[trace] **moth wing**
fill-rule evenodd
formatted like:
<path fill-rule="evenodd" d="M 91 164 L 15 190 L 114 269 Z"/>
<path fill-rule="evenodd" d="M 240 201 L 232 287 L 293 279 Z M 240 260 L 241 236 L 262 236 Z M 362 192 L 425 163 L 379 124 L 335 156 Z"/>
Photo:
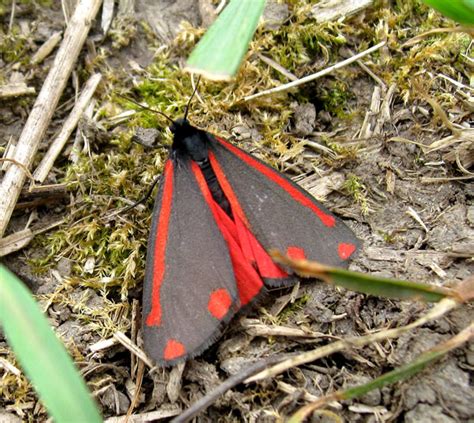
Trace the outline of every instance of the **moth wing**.
<path fill-rule="evenodd" d="M 220 333 L 222 323 L 229 320 L 239 308 L 238 295 L 235 278 L 227 245 L 196 183 L 189 161 L 170 159 L 166 165 L 155 204 L 148 246 L 145 281 L 143 295 L 143 322 L 145 351 L 161 365 L 170 365 L 196 355 L 206 349 Z"/>
<path fill-rule="evenodd" d="M 237 147 L 222 139 L 210 136 L 213 153 L 211 163 L 221 185 L 228 185 L 233 193 L 237 207 L 241 208 L 251 230 L 265 249 L 276 249 L 295 258 L 305 258 L 333 266 L 347 267 L 348 260 L 359 247 L 359 241 L 343 221 L 335 216 L 320 204 L 308 193 L 284 175 Z"/>

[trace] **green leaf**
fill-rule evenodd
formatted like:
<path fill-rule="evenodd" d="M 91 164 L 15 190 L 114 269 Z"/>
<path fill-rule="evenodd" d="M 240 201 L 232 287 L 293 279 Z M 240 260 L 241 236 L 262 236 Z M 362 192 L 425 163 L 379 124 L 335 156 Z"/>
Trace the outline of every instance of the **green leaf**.
<path fill-rule="evenodd" d="M 323 278 L 326 281 L 345 288 L 355 291 L 388 298 L 407 299 L 417 299 L 429 302 L 437 302 L 450 295 L 450 291 L 441 287 L 425 284 L 408 281 L 376 277 L 361 273 L 348 271 L 341 269 L 334 268 L 327 271 L 327 276 Z"/>
<path fill-rule="evenodd" d="M 460 294 L 456 291 L 441 287 L 408 281 L 377 277 L 357 272 L 326 266 L 319 263 L 307 260 L 293 260 L 284 256 L 277 251 L 271 251 L 271 255 L 279 262 L 291 267 L 302 276 L 319 278 L 328 283 L 343 287 L 347 289 L 368 294 L 390 298 L 404 299 L 423 300 L 429 302 L 437 302 L 446 297 L 451 297 L 461 301 Z"/>
<path fill-rule="evenodd" d="M 192 52 L 187 62 L 186 70 L 203 75 L 208 79 L 219 80 L 227 80 L 236 75 L 239 68 L 264 8 L 265 0 L 232 0 L 223 11 L 209 29 Z"/>
<path fill-rule="evenodd" d="M 462 24 L 467 25 L 474 25 L 474 0 L 423 0 L 425 3 L 434 8 L 446 16 Z"/>
<path fill-rule="evenodd" d="M 41 400 L 56 423 L 78 421 L 91 423 L 103 421 L 92 399 L 84 381 L 80 376 L 65 348 L 58 339 L 30 293 L 21 281 L 4 266 L 0 265 L 0 324 L 3 328 L 8 342 L 13 349 L 23 369 L 37 391 Z"/>

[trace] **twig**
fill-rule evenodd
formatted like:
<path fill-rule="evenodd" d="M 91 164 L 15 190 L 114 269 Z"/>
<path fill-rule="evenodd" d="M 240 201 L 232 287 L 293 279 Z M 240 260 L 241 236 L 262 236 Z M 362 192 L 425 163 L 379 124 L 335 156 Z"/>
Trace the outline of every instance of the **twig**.
<path fill-rule="evenodd" d="M 300 338 L 320 338 L 324 337 L 333 338 L 335 337 L 318 332 L 313 332 L 309 330 L 304 330 L 297 328 L 286 327 L 279 325 L 271 326 L 263 324 L 257 319 L 247 319 L 249 318 L 241 320 L 241 325 L 245 328 L 247 333 L 253 336 L 258 336 L 267 337 L 276 336 Z"/>
<path fill-rule="evenodd" d="M 18 83 L 13 83 L 1 86 L 0 89 L 0 98 L 10 98 L 25 95 L 35 94 L 35 88 L 27 86 L 23 81 Z"/>
<path fill-rule="evenodd" d="M 21 198 L 32 198 L 52 196 L 61 196 L 67 192 L 68 187 L 69 183 L 66 182 L 62 183 L 46 185 L 36 185 L 28 189 L 24 188 L 21 193 Z"/>
<path fill-rule="evenodd" d="M 386 122 L 390 122 L 391 118 L 391 113 L 390 109 L 393 99 L 395 93 L 397 88 L 396 84 L 391 84 L 388 89 L 385 93 L 384 97 L 380 106 L 380 112 L 378 117 L 376 121 L 374 132 L 376 134 L 380 134 L 383 126 Z"/>
<path fill-rule="evenodd" d="M 345 66 L 356 61 L 369 54 L 383 47 L 387 43 L 383 41 L 374 46 L 345 60 L 339 62 L 334 65 L 313 74 L 292 82 L 267 90 L 245 97 L 243 101 L 248 101 L 262 96 L 278 92 L 284 91 L 297 86 L 301 85 L 319 78 Z"/>
<path fill-rule="evenodd" d="M 135 389 L 132 400 L 129 407 L 124 423 L 128 423 L 135 408 L 138 405 L 139 401 L 142 384 L 143 380 L 144 372 L 145 367 L 143 361 L 139 361 L 138 372 L 136 381 L 135 385 Z"/>
<path fill-rule="evenodd" d="M 422 177 L 419 182 L 426 183 L 439 183 L 453 181 L 460 181 L 474 179 L 474 176 L 462 176 L 458 177 Z"/>
<path fill-rule="evenodd" d="M 104 0 L 103 8 L 102 9 L 101 24 L 101 28 L 105 37 L 106 36 L 111 24 L 114 12 L 114 0 Z"/>
<path fill-rule="evenodd" d="M 69 5 L 67 1 L 65 0 L 61 0 L 61 5 L 64 18 L 66 25 L 69 25 L 71 14 L 70 10 L 69 9 Z"/>
<path fill-rule="evenodd" d="M 15 16 L 16 6 L 16 0 L 13 0 L 12 3 L 12 7 L 9 21 L 8 32 L 11 33 L 13 26 L 13 24 Z"/>
<path fill-rule="evenodd" d="M 91 352 L 93 354 L 104 349 L 107 349 L 115 345 L 119 342 L 117 339 L 113 338 L 109 338 L 107 339 L 102 339 L 99 341 L 89 346 L 88 348 Z"/>
<path fill-rule="evenodd" d="M 33 174 L 35 181 L 44 182 L 54 164 L 54 162 L 60 153 L 79 121 L 94 93 L 102 77 L 98 72 L 90 77 L 70 114 L 66 120 L 58 135 L 51 144 L 47 152 Z"/>
<path fill-rule="evenodd" d="M 12 159 L 16 145 L 13 139 L 14 138 L 11 134 L 6 145 L 4 148 L 3 156 L 0 160 L 0 172 L 5 172 L 10 166 L 10 161 L 8 160 Z"/>
<path fill-rule="evenodd" d="M 423 370 L 429 365 L 445 356 L 450 351 L 461 346 L 474 337 L 474 323 L 471 323 L 469 326 L 447 341 L 436 345 L 435 347 L 422 353 L 409 363 L 402 366 L 364 384 L 349 388 L 345 388 L 316 399 L 315 401 L 301 408 L 287 420 L 290 423 L 305 421 L 308 416 L 314 411 L 335 400 L 348 400 L 359 397 L 365 393 L 377 388 L 398 382 L 414 375 Z"/>
<path fill-rule="evenodd" d="M 372 117 L 378 115 L 380 108 L 381 86 L 375 86 L 373 92 L 371 100 L 371 104 L 369 109 L 366 113 L 361 128 L 359 132 L 358 138 L 362 138 L 364 139 L 368 138 L 372 135 L 375 124 L 372 123 Z"/>
<path fill-rule="evenodd" d="M 159 420 L 166 419 L 175 416 L 180 412 L 179 408 L 175 408 L 171 409 L 166 409 L 148 412 L 137 414 L 133 414 L 128 417 L 130 423 L 140 423 L 155 422 Z M 103 422 L 105 423 L 123 423 L 125 418 L 128 416 L 123 416 L 110 417 Z"/>
<path fill-rule="evenodd" d="M 463 173 L 467 175 L 474 176 L 474 173 L 467 170 L 466 168 L 461 161 L 460 152 L 459 150 L 455 150 L 455 159 L 456 163 L 461 171 Z M 471 163 L 472 165 L 472 160 L 474 160 L 474 156 L 473 158 L 471 154 L 471 160 L 470 160 L 468 165 L 466 166 L 469 167 Z M 474 149 L 474 148 L 472 149 L 473 151 Z"/>
<path fill-rule="evenodd" d="M 271 365 L 280 361 L 286 357 L 271 357 L 265 360 L 260 361 L 244 369 L 240 372 L 232 376 L 225 381 L 224 382 L 195 403 L 181 414 L 173 419 L 170 423 L 183 423 L 188 421 L 204 410 L 226 392 L 254 374 Z"/>
<path fill-rule="evenodd" d="M 35 155 L 63 91 L 86 38 L 93 20 L 101 4 L 101 0 L 81 0 L 78 4 L 65 33 L 64 38 L 55 58 L 54 62 L 43 85 L 23 130 L 15 150 L 14 159 L 28 168 L 32 163 Z M 4 234 L 12 213 L 25 180 L 24 171 L 17 166 L 10 166 L 4 176 L 0 189 L 0 237 Z"/>
<path fill-rule="evenodd" d="M 442 316 L 459 305 L 459 303 L 451 298 L 445 298 L 439 302 L 427 313 L 411 324 L 398 328 L 383 331 L 365 336 L 351 338 L 335 342 L 311 351 L 306 352 L 286 360 L 245 380 L 244 383 L 249 383 L 264 379 L 268 377 L 273 377 L 291 368 L 314 361 L 333 353 L 344 350 L 350 347 L 360 347 L 382 340 L 391 339 L 397 337 L 406 332 L 422 325 L 429 321 L 436 319 Z"/>
<path fill-rule="evenodd" d="M 11 234 L 6 237 L 0 239 L 0 258 L 14 252 L 18 251 L 28 245 L 35 236 L 39 234 L 50 230 L 64 223 L 65 222 L 64 218 L 59 220 L 51 223 L 44 226 L 39 226 L 31 229 L 27 228 Z"/>
<path fill-rule="evenodd" d="M 68 198 L 67 190 L 68 184 L 66 183 L 60 183 L 62 184 L 44 185 L 41 186 L 35 185 L 28 189 L 24 188 L 21 193 L 18 201 L 14 210 L 37 207 L 41 205 L 45 205 L 60 201 Z"/>
<path fill-rule="evenodd" d="M 5 371 L 10 372 L 16 376 L 21 376 L 22 372 L 21 370 L 20 370 L 12 364 L 7 360 L 1 357 L 0 358 L 0 368 L 3 368 Z"/>
<path fill-rule="evenodd" d="M 139 301 L 136 299 L 132 299 L 132 309 L 131 328 L 130 332 L 131 340 L 133 343 L 137 344 L 138 331 L 140 326 L 140 320 Z M 136 355 L 132 353 L 130 356 L 130 376 L 133 381 L 136 377 L 136 364 L 137 362 Z"/>
<path fill-rule="evenodd" d="M 322 23 L 344 19 L 353 15 L 371 6 L 375 2 L 372 0 L 353 0 L 349 1 L 345 0 L 333 0 L 329 1 L 320 1 L 313 7 L 311 13 L 318 23 Z"/>
<path fill-rule="evenodd" d="M 32 183 L 34 183 L 34 179 L 28 168 L 20 162 L 19 162 L 13 158 L 3 157 L 4 158 L 0 158 L 0 163 L 7 162 L 12 163 L 20 168 L 24 173 L 24 175 L 30 179 Z"/>
<path fill-rule="evenodd" d="M 219 15 L 222 11 L 226 5 L 226 0 L 221 0 L 221 1 L 217 7 L 216 6 L 215 13 L 217 15 Z"/>
<path fill-rule="evenodd" d="M 289 384 L 282 381 L 277 381 L 277 387 L 284 393 L 292 395 L 300 391 L 301 391 L 304 400 L 310 402 L 316 401 L 319 398 L 305 390 L 300 390 Z"/>
<path fill-rule="evenodd" d="M 263 55 L 264 54 L 257 53 L 257 57 L 265 63 L 286 77 L 291 81 L 295 81 L 298 79 L 297 76 L 292 73 L 275 61 Z"/>
<path fill-rule="evenodd" d="M 361 61 L 357 61 L 357 63 L 373 80 L 381 87 L 383 91 L 385 91 L 387 87 L 383 80 L 379 77 L 366 65 Z"/>
<path fill-rule="evenodd" d="M 426 231 L 424 232 L 429 232 L 428 228 L 427 227 L 419 215 L 412 207 L 408 207 L 408 209 L 405 213 L 412 217 L 415 221 L 419 223 L 421 227 Z"/>
<path fill-rule="evenodd" d="M 132 353 L 136 355 L 139 358 L 148 366 L 152 369 L 155 367 L 151 361 L 142 350 L 127 337 L 124 333 L 120 331 L 116 331 L 113 336 L 113 337 L 125 347 Z"/>
<path fill-rule="evenodd" d="M 471 87 L 461 83 L 443 74 L 440 73 L 436 76 L 443 79 L 444 79 L 454 85 L 459 89 L 465 89 L 474 92 L 474 87 Z"/>
<path fill-rule="evenodd" d="M 438 28 L 426 31 L 410 39 L 404 43 L 399 47 L 403 48 L 410 47 L 414 45 L 423 40 L 423 38 L 436 34 L 446 33 L 461 32 L 465 32 L 472 35 L 473 33 L 473 29 L 468 27 L 463 27 L 459 27 L 447 28 Z"/>
<path fill-rule="evenodd" d="M 61 40 L 62 31 L 59 31 L 52 34 L 50 38 L 45 42 L 40 47 L 33 56 L 31 60 L 31 64 L 38 64 L 42 62 L 53 50 Z"/>

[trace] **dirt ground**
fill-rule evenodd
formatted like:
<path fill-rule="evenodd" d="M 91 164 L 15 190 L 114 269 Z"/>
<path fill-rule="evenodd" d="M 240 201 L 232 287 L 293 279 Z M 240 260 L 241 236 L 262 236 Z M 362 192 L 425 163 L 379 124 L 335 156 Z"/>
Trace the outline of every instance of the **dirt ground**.
<path fill-rule="evenodd" d="M 268 4 L 265 24 L 258 30 L 238 79 L 228 84 L 203 82 L 189 116 L 195 124 L 227 138 L 294 178 L 348 224 L 364 244 L 362 250 L 349 267 L 353 271 L 450 287 L 472 275 L 474 250 L 474 135 L 473 131 L 472 41 L 466 33 L 448 30 L 456 25 L 416 1 L 384 1 L 343 21 L 316 24 L 314 2 L 292 1 Z M 27 222 L 40 227 L 64 218 L 66 223 L 35 238 L 29 246 L 2 259 L 35 293 L 79 366 L 105 418 L 126 415 L 143 371 L 127 348 L 112 338 L 120 330 L 140 345 L 139 317 L 147 238 L 153 200 L 121 216 L 112 212 L 142 196 L 164 165 L 170 136 L 162 133 L 167 121 L 151 114 L 126 114 L 132 107 L 116 95 L 123 93 L 178 118 L 191 92 L 190 76 L 179 70 L 202 31 L 193 29 L 212 20 L 208 12 L 211 2 L 192 0 L 138 0 L 117 5 L 106 34 L 100 24 L 100 12 L 39 152 L 36 165 L 73 106 L 76 92 L 94 71 L 104 74 L 93 104 L 48 177 L 46 184 L 68 183 L 68 189 L 49 197 L 35 208 L 27 204 L 14 212 L 8 234 L 24 228 Z M 161 412 L 164 420 L 176 415 L 231 376 L 263 358 L 279 354 L 306 351 L 349 336 L 358 336 L 410 323 L 431 306 L 420 302 L 390 300 L 333 288 L 317 281 L 302 280 L 298 289 L 275 290 L 255 308 L 233 319 L 220 339 L 203 354 L 179 367 L 151 371 L 146 365 L 133 413 Z M 454 336 L 472 322 L 472 307 L 465 305 L 436 321 L 394 339 L 333 355 L 257 383 L 241 384 L 228 391 L 194 421 L 282 421 L 311 399 L 342 388 L 363 383 L 412 360 L 418 354 Z M 326 414 L 315 414 L 309 421 L 334 421 L 334 412 L 347 422 L 468 422 L 474 420 L 474 391 L 472 387 L 473 343 L 453 352 L 411 379 L 375 390 L 363 397 L 334 404 Z M 2 1 L 0 11 L 2 36 L 0 82 L 25 82 L 39 91 L 55 54 L 34 65 L 30 58 L 52 34 L 65 28 L 61 1 L 19 1 L 12 16 L 10 2 Z M 25 376 L 6 377 L 8 371 L 0 366 L 0 422 L 48 420 Z M 262 60 L 260 54 L 273 59 L 299 78 L 321 70 L 385 39 L 388 45 L 361 61 L 290 91 L 245 102 L 243 97 L 289 81 L 287 77 Z M 36 95 L 28 95 L 0 101 L 0 148 L 4 151 L 8 141 L 18 139 Z M 261 327 L 301 328 L 317 337 L 264 336 Z M 17 363 L 0 333 L 0 358 Z M 152 140 L 153 150 L 135 141 L 138 129 Z M 103 339 L 113 340 L 107 347 L 90 349 Z M 437 27 L 445 31 L 412 38 Z M 71 161 L 72 143 L 81 150 Z"/>

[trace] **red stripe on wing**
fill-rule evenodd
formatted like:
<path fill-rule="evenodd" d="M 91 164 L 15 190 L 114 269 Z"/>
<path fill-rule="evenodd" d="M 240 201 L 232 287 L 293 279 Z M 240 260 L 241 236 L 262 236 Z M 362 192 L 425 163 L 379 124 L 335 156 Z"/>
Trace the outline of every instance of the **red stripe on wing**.
<path fill-rule="evenodd" d="M 242 240 L 245 239 L 245 244 L 249 250 L 244 250 L 244 252 L 251 262 L 255 264 L 261 277 L 268 279 L 274 279 L 287 278 L 288 274 L 275 263 L 250 230 L 246 228 L 237 215 L 234 219 L 239 237 L 240 244 L 242 245 Z"/>
<path fill-rule="evenodd" d="M 168 235 L 168 230 L 172 204 L 173 190 L 173 162 L 169 159 L 165 165 L 164 174 L 164 183 L 161 208 L 157 228 L 157 232 L 154 246 L 153 259 L 152 295 L 151 304 L 151 310 L 146 319 L 147 326 L 159 326 L 161 323 L 162 311 L 160 299 L 160 290 L 165 270 L 165 253 Z"/>
<path fill-rule="evenodd" d="M 213 153 L 209 150 L 209 160 L 212 168 L 222 189 L 230 204 L 232 208 L 232 212 L 234 216 L 237 215 L 247 228 L 251 228 L 248 222 L 245 214 L 225 174 Z"/>
<path fill-rule="evenodd" d="M 285 278 L 289 275 L 276 265 L 257 239 L 251 231 L 250 225 L 234 191 L 214 154 L 209 151 L 209 160 L 212 168 L 223 191 L 231 206 L 234 221 L 240 245 L 247 259 L 256 264 L 261 277 L 274 279 Z"/>
<path fill-rule="evenodd" d="M 240 305 L 244 306 L 256 297 L 264 286 L 260 276 L 244 254 L 240 245 L 237 230 L 235 224 L 231 219 L 214 200 L 208 186 L 203 174 L 197 163 L 192 161 L 191 167 L 201 192 L 213 215 L 216 223 L 224 238 L 227 243 L 239 294 Z"/>
<path fill-rule="evenodd" d="M 313 211 L 325 226 L 330 227 L 335 227 L 335 218 L 332 216 L 325 213 L 320 209 L 308 198 L 297 189 L 290 182 L 273 170 L 252 157 L 233 145 L 222 139 L 215 137 L 220 144 L 247 164 L 252 167 L 277 184 L 283 189 L 297 202 Z"/>

